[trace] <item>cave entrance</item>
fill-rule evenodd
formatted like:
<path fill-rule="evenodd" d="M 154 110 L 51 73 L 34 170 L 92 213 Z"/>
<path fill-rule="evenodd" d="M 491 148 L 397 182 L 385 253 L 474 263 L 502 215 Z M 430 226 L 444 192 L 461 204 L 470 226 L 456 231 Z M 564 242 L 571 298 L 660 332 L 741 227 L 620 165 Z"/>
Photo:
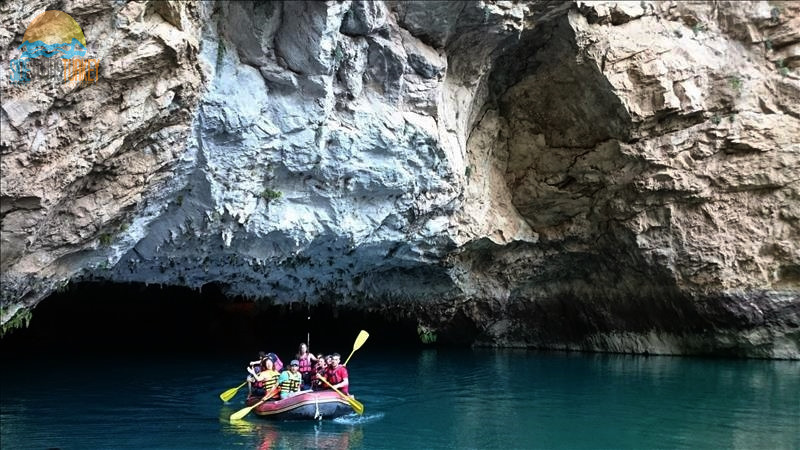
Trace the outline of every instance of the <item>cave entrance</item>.
<path fill-rule="evenodd" d="M 300 303 L 277 305 L 224 296 L 215 285 L 207 285 L 200 291 L 183 287 L 150 285 L 138 283 L 82 282 L 71 285 L 66 291 L 52 294 L 36 306 L 29 327 L 10 331 L 1 341 L 4 355 L 43 355 L 55 353 L 62 356 L 69 354 L 135 352 L 178 354 L 233 353 L 253 357 L 260 349 L 288 356 L 294 353 L 298 344 L 310 338 L 310 349 L 316 352 L 349 354 L 360 329 L 370 332 L 370 347 L 411 347 L 420 345 L 415 320 L 406 318 L 387 318 L 377 313 L 340 307 L 330 303 L 311 305 Z"/>

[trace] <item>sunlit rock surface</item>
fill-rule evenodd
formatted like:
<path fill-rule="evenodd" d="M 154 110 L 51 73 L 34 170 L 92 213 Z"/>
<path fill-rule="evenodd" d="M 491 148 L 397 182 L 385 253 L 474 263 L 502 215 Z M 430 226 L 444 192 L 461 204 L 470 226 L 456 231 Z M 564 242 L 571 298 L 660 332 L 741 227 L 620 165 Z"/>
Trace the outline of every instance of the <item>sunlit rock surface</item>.
<path fill-rule="evenodd" d="M 573 2 L 345 2 L 108 4 L 67 1 L 62 9 L 76 19 L 106 66 L 97 85 L 66 91 L 60 88 L 23 90 L 2 79 L 2 251 L 4 324 L 70 279 L 101 279 L 191 286 L 218 285 L 228 294 L 269 302 L 334 302 L 418 319 L 421 332 L 433 332 L 442 340 L 493 345 L 649 353 L 707 353 L 759 357 L 800 358 L 800 75 L 800 7 L 793 3 Z M 12 57 L 27 24 L 47 4 L 0 5 L 4 62 Z"/>

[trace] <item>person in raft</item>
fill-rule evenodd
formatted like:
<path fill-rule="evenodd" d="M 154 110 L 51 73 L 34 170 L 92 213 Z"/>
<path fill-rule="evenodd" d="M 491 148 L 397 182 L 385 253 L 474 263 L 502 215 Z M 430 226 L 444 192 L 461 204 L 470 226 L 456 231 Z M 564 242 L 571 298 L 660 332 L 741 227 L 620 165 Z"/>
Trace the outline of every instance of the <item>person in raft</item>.
<path fill-rule="evenodd" d="M 258 359 L 249 362 L 247 371 L 251 373 L 251 369 L 257 372 L 259 371 L 263 362 L 266 357 L 267 359 L 267 353 L 263 351 L 260 351 L 258 355 Z"/>
<path fill-rule="evenodd" d="M 278 382 L 280 389 L 280 395 L 281 399 L 287 398 L 299 392 L 302 382 L 302 378 L 299 372 L 299 364 L 298 360 L 292 360 L 290 364 L 289 370 L 283 371 L 280 375 Z"/>
<path fill-rule="evenodd" d="M 309 389 L 311 384 L 312 376 L 314 372 L 314 368 L 312 365 L 312 361 L 317 361 L 317 357 L 309 352 L 306 343 L 300 343 L 296 359 L 299 363 L 299 371 L 301 375 L 303 384 L 303 389 Z"/>
<path fill-rule="evenodd" d="M 278 356 L 274 353 L 270 352 L 266 356 L 273 361 L 274 366 L 274 370 L 281 372 L 281 369 L 282 371 L 284 365 Z"/>
<path fill-rule="evenodd" d="M 255 375 L 256 380 L 261 383 L 261 386 L 264 392 L 262 400 L 279 399 L 279 392 L 276 390 L 274 394 L 269 398 L 265 397 L 278 383 L 280 373 L 274 370 L 274 364 L 270 358 L 265 358 L 264 367 L 259 373 Z"/>
<path fill-rule="evenodd" d="M 263 368 L 263 364 L 268 355 L 264 351 L 260 351 L 258 359 L 254 361 L 250 361 L 246 369 L 249 374 L 247 378 L 248 386 L 248 392 L 250 396 L 257 395 L 264 395 L 264 392 L 260 392 L 263 384 L 257 381 L 256 376 Z"/>
<path fill-rule="evenodd" d="M 349 386 L 349 381 L 347 369 L 342 365 L 340 365 L 340 354 L 334 353 L 332 356 L 331 362 L 327 367 L 324 378 L 335 388 L 340 390 L 343 394 L 349 394 L 348 388 Z"/>
<path fill-rule="evenodd" d="M 318 378 L 319 375 L 324 376 L 327 365 L 326 364 L 326 360 L 323 354 L 319 354 L 316 356 L 317 360 L 314 370 L 314 376 L 311 383 L 311 389 L 317 391 L 317 390 L 328 389 Z"/>

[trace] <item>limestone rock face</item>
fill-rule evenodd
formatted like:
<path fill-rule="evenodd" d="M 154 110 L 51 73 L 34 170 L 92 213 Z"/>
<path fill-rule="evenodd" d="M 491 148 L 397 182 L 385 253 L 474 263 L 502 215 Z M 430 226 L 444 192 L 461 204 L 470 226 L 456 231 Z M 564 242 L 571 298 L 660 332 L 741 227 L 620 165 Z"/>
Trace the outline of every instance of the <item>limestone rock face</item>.
<path fill-rule="evenodd" d="M 3 322 L 40 301 L 52 289 L 70 279 L 97 279 L 202 286 L 212 282 L 229 294 L 273 302 L 330 302 L 416 318 L 422 330 L 437 332 L 441 339 L 490 345 L 653 353 L 711 353 L 758 357 L 800 358 L 800 58 L 800 7 L 793 3 L 577 2 L 351 2 L 199 3 L 161 2 L 108 6 L 104 3 L 67 2 L 63 9 L 78 21 L 107 68 L 96 85 L 68 90 L 56 87 L 23 90 L 2 80 L 2 215 Z M 27 23 L 44 7 L 29 3 L 17 9 L 5 4 L 1 39 L 5 61 L 12 57 Z"/>
<path fill-rule="evenodd" d="M 0 151 L 2 172 L 0 205 L 2 223 L 0 267 L 2 271 L 2 322 L 8 321 L 21 308 L 31 307 L 57 285 L 101 265 L 109 265 L 108 248 L 131 247 L 141 236 L 141 228 L 151 221 L 155 205 L 167 201 L 170 186 L 184 183 L 174 179 L 180 168 L 202 84 L 197 58 L 200 46 L 199 15 L 195 7 L 178 2 L 114 4 L 99 0 L 67 3 L 63 10 L 79 23 L 87 39 L 88 55 L 100 61 L 100 79 L 95 85 L 64 84 L 58 72 L 55 77 L 34 75 L 28 85 L 10 85 L 9 59 L 20 57 L 19 47 L 27 25 L 48 8 L 49 2 L 7 2 L 0 6 L 2 25 L 0 35 L 3 71 L 0 86 L 2 97 Z M 37 73 L 35 64 L 48 64 L 47 60 L 30 60 L 31 69 Z"/>

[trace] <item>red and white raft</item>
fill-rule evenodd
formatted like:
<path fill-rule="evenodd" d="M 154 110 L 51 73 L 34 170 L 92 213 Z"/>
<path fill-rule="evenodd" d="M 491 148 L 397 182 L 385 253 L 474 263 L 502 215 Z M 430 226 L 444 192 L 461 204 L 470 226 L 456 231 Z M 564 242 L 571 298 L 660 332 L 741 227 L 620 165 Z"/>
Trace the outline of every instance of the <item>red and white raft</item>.
<path fill-rule="evenodd" d="M 328 390 L 320 391 L 304 391 L 288 398 L 275 401 L 266 401 L 255 408 L 251 411 L 261 417 L 278 420 L 306 420 L 331 419 L 349 414 L 354 411 L 350 404 L 336 392 Z M 246 401 L 246 406 L 251 406 L 262 400 L 257 397 L 249 397 Z"/>

